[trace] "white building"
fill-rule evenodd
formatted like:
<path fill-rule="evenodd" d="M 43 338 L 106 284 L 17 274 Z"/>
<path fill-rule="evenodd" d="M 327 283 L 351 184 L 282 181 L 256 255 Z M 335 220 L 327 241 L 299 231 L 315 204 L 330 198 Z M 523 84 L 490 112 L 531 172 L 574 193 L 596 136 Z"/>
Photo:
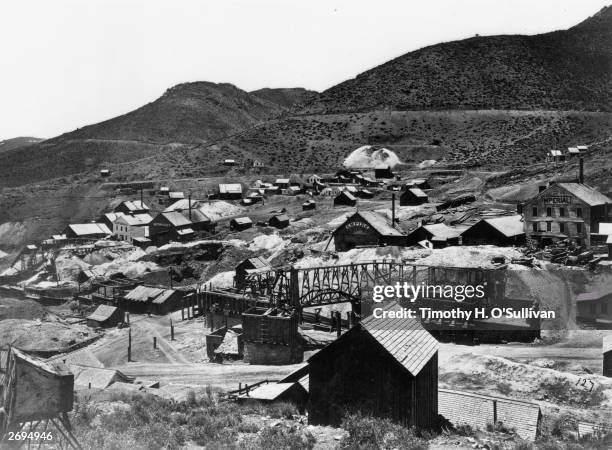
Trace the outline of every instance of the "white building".
<path fill-rule="evenodd" d="M 148 214 L 139 214 L 133 216 L 125 215 L 118 218 L 113 224 L 113 234 L 115 234 L 119 240 L 132 243 L 134 238 L 138 237 L 141 238 L 149 237 L 149 229 L 148 224 L 154 219 Z"/>

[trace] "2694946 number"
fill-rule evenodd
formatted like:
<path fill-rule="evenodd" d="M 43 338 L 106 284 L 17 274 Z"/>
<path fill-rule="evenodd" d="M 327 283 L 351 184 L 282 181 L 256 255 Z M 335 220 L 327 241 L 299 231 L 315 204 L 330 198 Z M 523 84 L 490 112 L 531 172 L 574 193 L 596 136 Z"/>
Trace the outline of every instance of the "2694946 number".
<path fill-rule="evenodd" d="M 8 432 L 8 441 L 20 441 L 33 440 L 35 441 L 40 440 L 49 441 L 53 440 L 52 432 L 27 432 L 24 431 L 20 432 Z"/>

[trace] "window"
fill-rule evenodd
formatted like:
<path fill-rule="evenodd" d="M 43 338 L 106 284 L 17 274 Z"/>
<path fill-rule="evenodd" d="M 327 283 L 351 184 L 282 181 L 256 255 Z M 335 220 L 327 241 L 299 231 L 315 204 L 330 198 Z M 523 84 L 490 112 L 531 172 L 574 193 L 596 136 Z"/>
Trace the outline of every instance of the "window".
<path fill-rule="evenodd" d="M 538 230 L 538 224 L 537 222 L 533 222 L 532 225 L 532 231 L 537 232 Z"/>
<path fill-rule="evenodd" d="M 552 216 L 552 209 L 551 207 L 547 207 L 546 211 L 546 215 L 549 217 Z"/>
<path fill-rule="evenodd" d="M 576 225 L 576 229 L 577 233 L 582 233 L 582 223 L 577 223 Z"/>
<path fill-rule="evenodd" d="M 566 232 L 565 231 L 565 223 L 559 223 L 559 231 L 562 233 Z"/>
<path fill-rule="evenodd" d="M 577 217 L 583 217 L 582 212 L 582 207 L 581 209 L 580 207 L 576 209 L 576 213 Z"/>
<path fill-rule="evenodd" d="M 552 229 L 552 222 L 546 222 L 546 231 L 550 232 Z"/>
<path fill-rule="evenodd" d="M 532 210 L 532 216 L 538 216 L 538 209 L 537 207 L 533 207 Z"/>
<path fill-rule="evenodd" d="M 561 207 L 559 210 L 559 216 L 561 217 L 565 217 L 565 208 Z"/>

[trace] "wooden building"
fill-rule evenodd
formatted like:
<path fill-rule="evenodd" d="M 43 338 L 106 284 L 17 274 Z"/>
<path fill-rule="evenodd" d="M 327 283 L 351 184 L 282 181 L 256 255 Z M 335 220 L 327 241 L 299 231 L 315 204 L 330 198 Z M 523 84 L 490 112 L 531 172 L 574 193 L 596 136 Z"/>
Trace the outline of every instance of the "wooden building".
<path fill-rule="evenodd" d="M 290 223 L 290 221 L 289 217 L 285 214 L 278 214 L 280 215 L 275 215 L 270 218 L 269 222 L 269 226 L 276 227 L 274 228 L 282 229 L 288 227 Z"/>
<path fill-rule="evenodd" d="M 224 158 L 223 165 L 228 166 L 236 166 L 237 164 L 236 160 L 234 159 L 225 159 Z"/>
<path fill-rule="evenodd" d="M 347 218 L 347 220 L 333 232 L 334 243 L 337 251 L 346 251 L 359 246 L 406 246 L 406 236 L 392 226 L 386 218 L 372 211 L 359 211 Z"/>
<path fill-rule="evenodd" d="M 102 239 L 111 235 L 112 233 L 110 229 L 105 224 L 99 223 L 86 223 L 82 224 L 71 224 L 66 227 L 62 233 L 66 236 L 67 239 Z"/>
<path fill-rule="evenodd" d="M 123 213 L 116 213 L 112 212 L 114 213 L 106 213 L 100 216 L 98 220 L 97 221 L 98 223 L 102 223 L 107 226 L 109 230 L 113 230 L 114 229 L 114 225 L 113 225 L 116 220 L 123 215 L 125 214 Z"/>
<path fill-rule="evenodd" d="M 269 263 L 261 257 L 255 257 L 244 260 L 236 266 L 235 271 L 235 284 L 238 289 L 242 289 L 245 284 L 244 282 L 247 275 L 258 271 L 267 270 L 271 270 Z"/>
<path fill-rule="evenodd" d="M 149 237 L 153 242 L 157 246 L 166 244 L 171 241 L 188 241 L 194 238 L 195 234 L 192 226 L 192 222 L 177 211 L 159 213 L 149 224 Z"/>
<path fill-rule="evenodd" d="M 395 175 L 389 166 L 386 168 L 379 168 L 375 169 L 374 174 L 376 179 L 392 179 L 396 176 Z"/>
<path fill-rule="evenodd" d="M 227 183 L 223 184 L 218 184 L 218 198 L 224 200 L 238 200 L 242 199 L 242 185 L 239 183 Z"/>
<path fill-rule="evenodd" d="M 130 215 L 124 214 L 115 221 L 113 225 L 113 234 L 120 240 L 132 243 L 135 238 L 148 238 L 149 232 L 149 223 L 154 219 L 148 214 L 144 214 Z"/>
<path fill-rule="evenodd" d="M 610 216 L 609 205 L 612 200 L 608 197 L 589 186 L 582 183 L 555 183 L 546 187 L 542 187 L 539 193 L 523 205 L 524 221 L 526 237 L 543 245 L 548 245 L 557 240 L 572 239 L 579 245 L 591 246 L 591 233 L 598 232 L 599 222 L 609 222 Z"/>
<path fill-rule="evenodd" d="M 578 294 L 576 298 L 576 318 L 579 320 L 596 324 L 603 328 L 612 328 L 612 292 L 607 292 L 594 291 Z"/>
<path fill-rule="evenodd" d="M 428 202 L 428 195 L 419 188 L 414 187 L 406 189 L 401 193 L 400 198 L 400 206 L 411 206 L 423 204 Z"/>
<path fill-rule="evenodd" d="M 453 245 L 459 245 L 461 233 L 465 230 L 465 227 L 451 227 L 443 223 L 422 225 L 408 234 L 407 239 L 407 245 L 420 245 L 425 247 L 442 248 Z"/>
<path fill-rule="evenodd" d="M 120 300 L 120 306 L 125 310 L 136 313 L 151 313 L 163 315 L 179 309 L 181 305 L 181 301 L 183 297 L 183 292 L 176 290 L 145 286 L 141 285 L 126 293 Z"/>
<path fill-rule="evenodd" d="M 425 189 L 431 189 L 431 185 L 427 179 L 418 178 L 416 179 L 411 179 L 406 182 L 405 187 L 408 188 L 418 188 L 422 190 Z"/>
<path fill-rule="evenodd" d="M 108 305 L 99 305 L 93 313 L 87 317 L 87 325 L 91 327 L 104 327 L 102 328 L 114 327 L 121 323 L 123 323 L 125 314 L 122 310 L 116 307 Z"/>
<path fill-rule="evenodd" d="M 602 356 L 603 354 L 603 369 L 602 374 L 607 377 L 612 377 L 612 333 L 603 337 Z"/>
<path fill-rule="evenodd" d="M 354 195 L 359 198 L 364 199 L 370 199 L 374 197 L 374 193 L 366 189 L 359 189 Z"/>
<path fill-rule="evenodd" d="M 118 206 L 114 208 L 114 213 L 122 213 L 127 215 L 144 214 L 149 213 L 150 209 L 145 203 L 139 200 L 134 201 L 125 201 L 121 202 Z"/>
<path fill-rule="evenodd" d="M 253 227 L 253 223 L 251 219 L 248 217 L 239 217 L 237 218 L 231 219 L 229 224 L 230 230 L 236 231 L 240 231 L 248 229 Z"/>
<path fill-rule="evenodd" d="M 519 246 L 525 244 L 525 238 L 524 225 L 521 214 L 489 218 L 483 218 L 463 232 L 461 235 L 463 245 L 485 245 L 508 246 Z"/>
<path fill-rule="evenodd" d="M 316 203 L 314 200 L 310 199 L 311 200 L 308 200 L 302 204 L 302 210 L 304 211 L 311 210 L 315 210 L 316 208 Z"/>
<path fill-rule="evenodd" d="M 341 191 L 334 199 L 333 204 L 334 202 L 334 206 L 355 206 L 357 202 L 357 201 L 356 197 L 351 194 L 350 192 L 346 191 Z"/>
<path fill-rule="evenodd" d="M 278 178 L 280 179 L 276 179 L 274 183 L 272 184 L 276 187 L 280 189 L 285 189 L 289 188 L 290 184 L 290 179 L 288 178 Z"/>
<path fill-rule="evenodd" d="M 436 424 L 438 412 L 438 341 L 425 330 L 418 319 L 380 319 L 370 316 L 352 328 L 335 341 L 312 356 L 308 361 L 309 383 L 309 423 L 315 425 L 327 425 L 338 426 L 346 412 L 358 412 L 376 417 L 387 418 L 408 427 L 431 428 Z M 398 304 L 391 304 L 388 309 L 399 309 Z"/>

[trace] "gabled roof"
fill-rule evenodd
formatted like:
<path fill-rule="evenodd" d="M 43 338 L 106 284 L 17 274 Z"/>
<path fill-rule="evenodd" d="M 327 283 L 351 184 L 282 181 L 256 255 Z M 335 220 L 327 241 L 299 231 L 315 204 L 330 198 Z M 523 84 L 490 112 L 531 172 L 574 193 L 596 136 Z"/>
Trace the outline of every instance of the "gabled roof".
<path fill-rule="evenodd" d="M 183 198 L 173 203 L 164 210 L 164 212 L 187 210 L 189 209 L 189 199 L 185 199 Z M 192 210 L 195 208 L 199 207 L 202 202 L 199 200 L 191 199 L 191 206 Z"/>
<path fill-rule="evenodd" d="M 165 289 L 160 295 L 156 297 L 153 301 L 154 304 L 162 304 L 168 300 L 176 291 L 172 289 Z"/>
<path fill-rule="evenodd" d="M 413 376 L 418 375 L 421 370 L 438 351 L 438 341 L 423 327 L 418 319 L 402 319 L 376 318 L 372 315 L 358 324 L 355 328 L 359 327 L 367 332 L 381 347 Z M 333 346 L 339 345 L 346 336 L 350 334 L 352 330 L 315 354 L 310 358 L 309 362 L 317 359 Z M 396 302 L 392 302 L 385 307 L 385 311 L 396 311 L 402 308 Z"/>
<path fill-rule="evenodd" d="M 124 205 L 130 212 L 141 210 L 147 210 L 151 209 L 144 203 L 139 200 L 134 200 L 136 201 L 126 201 L 122 202 L 119 206 Z"/>
<path fill-rule="evenodd" d="M 138 214 L 133 216 L 129 215 L 125 215 L 118 218 L 114 223 L 127 225 L 134 226 L 143 226 L 148 224 L 154 219 L 148 214 Z"/>
<path fill-rule="evenodd" d="M 190 212 L 189 214 L 189 209 L 185 210 L 181 210 L 180 212 L 186 219 L 191 221 L 191 223 L 204 223 L 211 222 L 211 219 L 207 216 L 201 210 L 192 208 L 191 213 L 191 219 L 189 218 Z"/>
<path fill-rule="evenodd" d="M 190 221 L 180 213 L 176 211 L 169 212 L 164 212 L 159 214 L 164 217 L 171 224 L 176 227 L 185 226 L 191 225 L 193 223 Z"/>
<path fill-rule="evenodd" d="M 284 214 L 277 214 L 279 215 L 274 215 L 270 220 L 275 219 L 281 222 L 287 221 L 288 223 L 289 219 L 288 215 Z"/>
<path fill-rule="evenodd" d="M 247 398 L 251 399 L 272 401 L 277 399 L 285 393 L 291 390 L 296 389 L 300 391 L 305 391 L 300 383 L 294 382 L 296 383 L 273 383 L 263 384 L 250 391 Z"/>
<path fill-rule="evenodd" d="M 603 338 L 602 352 L 604 353 L 611 352 L 612 350 L 612 333 L 605 335 Z"/>
<path fill-rule="evenodd" d="M 126 214 L 122 212 L 113 212 L 111 213 L 106 213 L 102 215 L 102 218 L 104 218 L 111 222 L 115 222 L 118 218 Z"/>
<path fill-rule="evenodd" d="M 507 237 L 512 237 L 524 234 L 524 223 L 521 215 L 511 215 L 509 216 L 504 216 L 484 219 L 480 219 L 485 222 L 494 228 Z"/>
<path fill-rule="evenodd" d="M 118 370 L 107 369 L 103 368 L 85 367 L 75 365 L 71 365 L 70 368 L 74 375 L 74 381 L 75 385 L 85 386 L 99 389 L 103 389 L 118 381 L 125 382 L 131 382 L 132 378 L 128 377 Z"/>
<path fill-rule="evenodd" d="M 229 184 L 219 184 L 219 193 L 222 194 L 241 194 L 242 192 L 242 185 L 239 183 L 233 183 Z"/>
<path fill-rule="evenodd" d="M 140 285 L 136 287 L 125 295 L 125 299 L 135 301 L 145 302 L 150 299 L 154 299 L 161 294 L 164 290 L 160 288 L 149 287 Z"/>
<path fill-rule="evenodd" d="M 410 188 L 406 191 L 411 193 L 416 197 L 427 198 L 427 194 L 423 192 L 420 188 Z"/>
<path fill-rule="evenodd" d="M 457 237 L 465 230 L 463 229 L 459 230 L 455 228 L 449 226 L 443 223 L 434 224 L 422 225 L 422 229 L 423 228 L 433 235 L 432 237 L 446 240 L 447 239 Z"/>
<path fill-rule="evenodd" d="M 291 181 L 290 180 L 289 178 L 278 178 L 280 179 L 276 179 L 275 183 L 282 184 L 287 184 Z"/>
<path fill-rule="evenodd" d="M 352 217 L 359 216 L 382 236 L 403 236 L 403 233 L 396 229 L 391 226 L 386 217 L 372 211 L 357 211 Z M 349 218 L 347 221 L 351 219 Z"/>
<path fill-rule="evenodd" d="M 107 320 L 117 311 L 117 307 L 112 306 L 108 305 L 99 305 L 96 309 L 91 315 L 87 317 L 88 320 L 92 320 L 96 321 L 103 322 Z"/>
<path fill-rule="evenodd" d="M 576 147 L 570 147 L 567 149 L 568 153 L 573 154 L 580 153 L 580 150 Z"/>
<path fill-rule="evenodd" d="M 264 259 L 261 257 L 254 257 L 246 260 L 241 263 L 242 264 L 247 263 L 247 262 L 251 264 L 254 269 L 258 269 L 265 268 L 269 267 L 269 263 Z"/>
<path fill-rule="evenodd" d="M 555 157 L 557 156 L 561 156 L 562 154 L 560 150 L 550 150 L 550 155 Z"/>
<path fill-rule="evenodd" d="M 567 191 L 588 205 L 593 206 L 603 205 L 607 203 L 612 203 L 612 199 L 601 193 L 592 187 L 581 183 L 559 183 L 548 188 L 550 189 L 555 186 L 559 186 Z M 548 189 L 539 194 L 540 195 L 548 190 Z"/>
<path fill-rule="evenodd" d="M 240 217 L 232 219 L 236 224 L 243 225 L 248 224 L 252 224 L 252 220 L 248 217 Z"/>
<path fill-rule="evenodd" d="M 83 224 L 71 224 L 67 226 L 77 235 L 107 234 L 113 234 L 106 225 L 101 223 L 87 223 Z"/>
<path fill-rule="evenodd" d="M 337 196 L 338 197 L 344 196 L 350 200 L 355 201 L 357 200 L 355 196 L 353 196 L 350 192 L 342 190 Z"/>

